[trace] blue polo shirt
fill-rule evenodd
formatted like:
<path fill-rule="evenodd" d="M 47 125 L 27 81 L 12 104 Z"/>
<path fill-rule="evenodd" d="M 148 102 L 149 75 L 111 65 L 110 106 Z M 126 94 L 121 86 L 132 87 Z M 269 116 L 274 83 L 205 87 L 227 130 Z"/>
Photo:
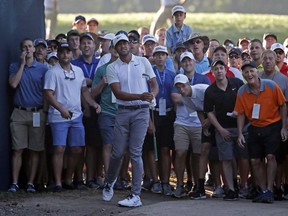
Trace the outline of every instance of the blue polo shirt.
<path fill-rule="evenodd" d="M 160 71 L 155 67 L 157 66 L 153 66 L 153 69 L 156 76 L 157 81 L 159 88 L 159 92 L 156 97 L 156 104 L 157 102 L 156 108 L 159 108 L 159 99 L 162 98 L 166 99 L 166 108 L 172 108 L 173 106 L 173 102 L 171 98 L 171 93 L 173 92 L 174 86 L 174 79 L 176 75 L 175 73 L 165 68 L 164 71 Z"/>
<path fill-rule="evenodd" d="M 71 61 L 72 64 L 79 67 L 83 70 L 84 76 L 86 78 L 88 78 L 92 80 L 94 79 L 94 73 L 95 75 L 97 64 L 98 66 L 99 59 L 98 59 L 94 56 L 93 55 L 92 63 L 90 64 L 84 61 L 83 57 L 81 55 L 79 58 Z"/>
<path fill-rule="evenodd" d="M 174 23 L 171 27 L 170 26 L 166 32 L 166 35 L 165 44 L 167 47 L 171 49 L 172 53 L 174 53 L 176 46 L 176 45 L 178 42 L 182 42 L 188 40 L 189 37 L 193 31 L 191 27 L 185 24 L 184 23 L 179 31 L 175 25 Z"/>
<path fill-rule="evenodd" d="M 27 107 L 39 107 L 43 106 L 43 90 L 45 73 L 46 73 L 48 69 L 47 66 L 42 63 L 37 62 L 35 58 L 33 63 L 29 68 L 26 64 L 24 67 L 22 76 L 15 93 L 14 98 L 14 105 L 16 106 Z M 14 76 L 19 68 L 20 64 L 18 63 L 13 63 L 10 65 L 9 72 L 9 77 Z"/>
<path fill-rule="evenodd" d="M 176 73 L 172 58 L 169 56 L 168 57 L 165 63 L 165 67 L 169 70 L 175 73 Z"/>
<path fill-rule="evenodd" d="M 175 73 L 176 73 L 176 72 L 172 58 L 169 56 L 168 57 L 166 60 L 165 64 L 165 68 Z M 149 59 L 149 56 L 143 56 L 148 59 Z M 156 66 L 152 64 L 152 67 Z"/>
<path fill-rule="evenodd" d="M 206 72 L 209 72 L 211 68 L 210 69 L 210 64 L 208 59 L 206 55 L 205 54 L 203 58 L 201 61 L 197 61 L 196 59 L 195 70 L 196 72 L 200 74 L 202 74 Z"/>

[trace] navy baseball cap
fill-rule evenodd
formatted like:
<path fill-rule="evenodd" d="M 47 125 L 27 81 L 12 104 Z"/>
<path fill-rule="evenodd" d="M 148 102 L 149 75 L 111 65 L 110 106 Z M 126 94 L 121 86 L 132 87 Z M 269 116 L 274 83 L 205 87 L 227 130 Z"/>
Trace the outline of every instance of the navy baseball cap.
<path fill-rule="evenodd" d="M 35 47 L 41 44 L 46 48 L 48 47 L 47 43 L 44 39 L 40 38 L 34 40 L 34 45 Z"/>
<path fill-rule="evenodd" d="M 128 33 L 127 32 L 123 30 L 119 30 L 115 35 L 116 36 L 120 34 L 123 34 L 128 37 Z"/>
<path fill-rule="evenodd" d="M 94 41 L 94 39 L 92 35 L 90 34 L 92 33 L 84 33 L 80 35 L 80 41 L 84 38 L 88 38 L 93 41 Z"/>
<path fill-rule="evenodd" d="M 218 64 L 225 66 L 226 66 L 225 62 L 221 60 L 214 60 L 211 64 L 212 67 L 214 67 Z"/>
<path fill-rule="evenodd" d="M 247 63 L 241 66 L 241 68 L 242 72 L 244 68 L 248 66 L 252 67 L 253 68 L 257 69 L 257 67 L 255 63 L 256 62 L 251 61 Z"/>
<path fill-rule="evenodd" d="M 70 51 L 72 51 L 68 44 L 66 43 L 60 43 L 57 50 L 58 53 L 62 52 L 65 48 L 66 49 Z"/>
<path fill-rule="evenodd" d="M 233 48 L 229 51 L 229 55 L 233 53 L 237 54 L 239 57 L 241 55 L 242 51 L 240 48 Z"/>
<path fill-rule="evenodd" d="M 129 38 L 133 38 L 133 40 L 139 43 L 139 39 L 140 37 L 139 33 L 135 30 L 131 30 L 130 32 L 129 30 L 128 37 Z"/>
<path fill-rule="evenodd" d="M 82 20 L 86 23 L 86 18 L 84 16 L 80 15 L 79 15 L 75 17 L 74 22 L 74 23 L 78 23 L 81 19 Z"/>
<path fill-rule="evenodd" d="M 225 47 L 221 45 L 217 47 L 216 47 L 213 53 L 213 54 L 219 50 L 221 50 L 226 53 L 227 53 L 227 51 Z"/>

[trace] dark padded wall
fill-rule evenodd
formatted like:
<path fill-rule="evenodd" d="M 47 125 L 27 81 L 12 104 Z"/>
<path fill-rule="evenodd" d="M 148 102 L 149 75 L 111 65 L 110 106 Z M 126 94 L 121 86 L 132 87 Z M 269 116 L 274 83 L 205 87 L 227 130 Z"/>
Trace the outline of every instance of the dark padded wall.
<path fill-rule="evenodd" d="M 17 61 L 20 54 L 19 44 L 22 39 L 27 37 L 33 39 L 40 37 L 44 38 L 45 33 L 44 0 L 0 0 L 0 27 L 1 31 L 0 56 L 0 111 L 0 119 L 0 191 L 6 191 L 9 187 L 11 176 L 11 171 L 10 167 L 11 159 L 11 150 L 9 128 L 9 119 L 13 106 L 12 100 L 13 96 L 13 92 L 8 85 L 8 76 L 9 66 L 11 62 Z"/>

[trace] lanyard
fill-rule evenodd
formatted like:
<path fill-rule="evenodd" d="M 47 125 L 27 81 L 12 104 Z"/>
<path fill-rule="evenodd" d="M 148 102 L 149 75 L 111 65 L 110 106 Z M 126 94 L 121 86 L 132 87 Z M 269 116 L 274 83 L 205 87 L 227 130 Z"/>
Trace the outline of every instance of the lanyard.
<path fill-rule="evenodd" d="M 88 78 L 92 79 L 93 78 L 93 74 L 94 64 L 92 63 L 90 67 L 90 71 L 88 71 L 88 70 L 85 63 L 83 65 L 85 69 L 84 74 L 86 78 Z"/>
<path fill-rule="evenodd" d="M 163 73 L 162 80 L 160 74 L 160 73 L 157 68 L 155 68 L 156 72 L 156 74 L 160 83 L 160 85 L 162 89 L 162 94 L 164 97 L 165 87 L 165 79 L 166 75 L 165 70 L 161 73 Z"/>
<path fill-rule="evenodd" d="M 194 85 L 194 76 L 190 79 L 188 78 L 190 85 Z"/>

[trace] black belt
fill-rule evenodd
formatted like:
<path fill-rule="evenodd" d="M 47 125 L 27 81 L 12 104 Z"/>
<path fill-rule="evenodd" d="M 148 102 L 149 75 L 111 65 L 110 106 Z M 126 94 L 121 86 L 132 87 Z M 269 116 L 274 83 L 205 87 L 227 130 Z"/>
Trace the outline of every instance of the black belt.
<path fill-rule="evenodd" d="M 42 107 L 44 106 L 38 107 L 28 107 L 14 106 L 14 108 L 27 111 L 32 112 L 36 112 L 44 108 Z"/>
<path fill-rule="evenodd" d="M 149 106 L 149 104 L 143 104 L 141 105 L 132 105 L 130 106 L 118 105 L 118 108 L 121 109 L 136 110 L 137 109 L 148 108 Z"/>

